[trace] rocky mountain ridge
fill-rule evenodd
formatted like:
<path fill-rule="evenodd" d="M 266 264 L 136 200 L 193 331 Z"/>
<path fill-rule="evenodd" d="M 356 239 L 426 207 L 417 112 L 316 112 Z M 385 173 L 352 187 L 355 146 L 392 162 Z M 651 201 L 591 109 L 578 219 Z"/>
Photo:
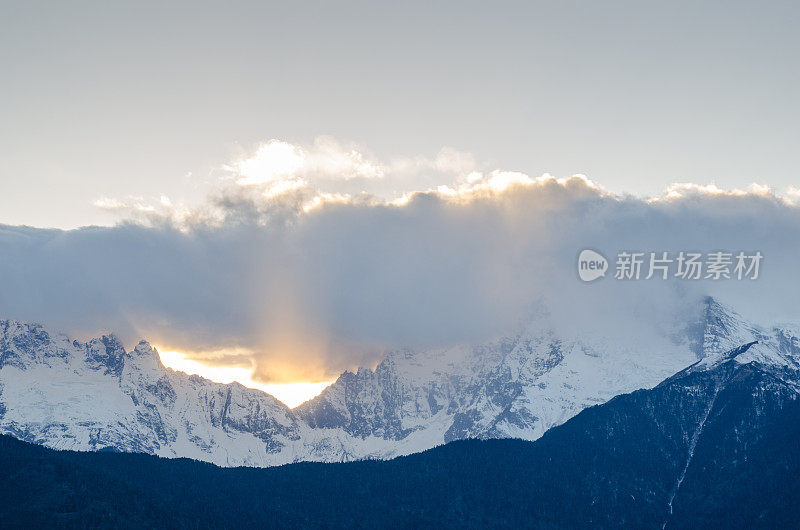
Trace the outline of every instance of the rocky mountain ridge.
<path fill-rule="evenodd" d="M 338 380 L 314 399 L 292 410 L 268 394 L 236 384 L 220 384 L 163 367 L 156 351 L 144 341 L 128 353 L 116 337 L 105 336 L 83 343 L 49 333 L 39 325 L 0 320 L 0 432 L 58 449 L 91 450 L 109 449 L 197 459 L 224 465 L 269 466 L 298 461 L 344 461 L 368 458 L 384 459 L 417 452 L 458 439 L 522 438 L 531 441 L 588 407 L 640 388 L 649 388 L 689 365 L 706 366 L 730 350 L 750 344 L 736 362 L 757 362 L 796 369 L 800 367 L 800 334 L 796 326 L 760 327 L 747 321 L 710 298 L 704 304 L 700 322 L 689 322 L 681 333 L 655 338 L 640 345 L 622 344 L 596 337 L 559 335 L 545 322 L 535 320 L 517 334 L 480 345 L 433 350 L 392 352 L 375 368 L 342 373 Z"/>

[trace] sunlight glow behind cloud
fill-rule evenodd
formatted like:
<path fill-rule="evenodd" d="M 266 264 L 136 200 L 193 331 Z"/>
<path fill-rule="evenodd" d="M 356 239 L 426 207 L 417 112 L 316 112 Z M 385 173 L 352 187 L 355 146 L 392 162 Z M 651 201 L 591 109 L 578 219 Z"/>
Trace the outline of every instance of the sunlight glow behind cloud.
<path fill-rule="evenodd" d="M 238 382 L 244 386 L 261 390 L 272 395 L 292 409 L 318 395 L 334 381 L 320 382 L 264 383 L 253 379 L 251 370 L 243 367 L 231 366 L 210 366 L 189 358 L 184 354 L 174 351 L 163 351 L 157 348 L 162 362 L 166 367 L 192 375 L 198 375 L 215 382 L 224 383 Z"/>
<path fill-rule="evenodd" d="M 245 156 L 234 164 L 223 166 L 227 170 L 238 174 L 236 182 L 240 185 L 252 185 L 269 183 L 286 179 L 293 180 L 301 179 L 330 178 L 347 180 L 357 178 L 380 178 L 385 170 L 377 163 L 369 160 L 354 147 L 345 147 L 331 137 L 317 137 L 312 145 L 303 147 L 280 140 L 274 139 L 260 145 L 253 154 Z"/>

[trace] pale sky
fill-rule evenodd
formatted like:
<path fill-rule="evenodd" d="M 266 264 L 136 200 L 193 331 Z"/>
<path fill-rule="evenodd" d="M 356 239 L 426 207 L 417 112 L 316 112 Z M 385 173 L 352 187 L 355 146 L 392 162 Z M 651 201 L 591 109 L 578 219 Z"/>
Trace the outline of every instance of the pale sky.
<path fill-rule="evenodd" d="M 572 263 L 579 248 L 702 249 L 765 251 L 764 279 L 757 284 L 674 286 L 682 309 L 689 295 L 714 290 L 763 316 L 796 316 L 796 249 L 785 242 L 800 230 L 800 101 L 800 3 L 794 2 L 70 2 L 0 1 L 0 277 L 0 317 L 38 322 L 81 339 L 112 331 L 131 344 L 143 337 L 162 347 L 166 364 L 223 381 L 240 380 L 295 404 L 315 394 L 343 370 L 375 365 L 389 349 L 438 347 L 483 340 L 508 332 L 554 288 L 566 322 L 586 323 L 574 306 L 596 307 L 598 291 L 576 286 Z M 603 295 L 620 303 L 604 310 L 625 322 L 634 300 L 665 304 L 666 294 L 637 286 Z M 606 329 L 627 329 L 612 319 Z M 89 225 L 109 227 L 59 231 Z"/>
<path fill-rule="evenodd" d="M 659 193 L 673 181 L 712 182 L 727 189 L 760 182 L 780 190 L 797 183 L 800 107 L 796 93 L 800 78 L 800 5 L 796 2 L 301 2 L 27 2 L 0 3 L 0 223 L 66 228 L 90 224 L 109 224 L 119 219 L 93 204 L 101 199 L 148 204 L 163 196 L 173 203 L 198 205 L 226 174 L 223 169 L 271 138 L 308 146 L 319 136 L 330 136 L 388 165 L 395 159 L 435 158 L 444 146 L 471 155 L 480 167 L 562 176 L 585 174 L 609 190 L 646 195 Z"/>

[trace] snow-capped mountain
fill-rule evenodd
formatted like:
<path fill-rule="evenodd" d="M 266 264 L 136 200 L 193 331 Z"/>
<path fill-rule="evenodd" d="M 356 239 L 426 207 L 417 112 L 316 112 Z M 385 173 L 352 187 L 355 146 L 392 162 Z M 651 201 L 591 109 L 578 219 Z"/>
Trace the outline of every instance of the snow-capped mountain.
<path fill-rule="evenodd" d="M 279 457 L 282 447 L 299 439 L 299 426 L 286 406 L 268 394 L 236 384 L 221 384 L 167 369 L 162 365 L 156 351 L 143 341 L 128 353 L 114 336 L 105 336 L 87 343 L 71 342 L 64 336 L 51 336 L 39 326 L 6 321 L 0 323 L 0 402 L 0 429 L 19 438 L 61 449 L 94 450 L 106 448 L 171 456 L 182 456 L 227 464 L 268 465 L 286 461 Z"/>
<path fill-rule="evenodd" d="M 544 317 L 535 319 L 520 333 L 485 344 L 433 350 L 392 352 L 375 368 L 346 372 L 320 396 L 292 410 L 268 394 L 236 384 L 220 384 L 163 367 L 156 351 L 143 341 L 128 353 L 116 338 L 107 335 L 84 344 L 46 331 L 39 325 L 0 320 L 0 432 L 54 448 L 82 450 L 110 449 L 192 458 L 224 465 L 266 466 L 302 460 L 333 461 L 389 457 L 421 451 L 456 439 L 513 437 L 534 440 L 587 407 L 640 388 L 649 388 L 689 365 L 708 366 L 732 350 L 757 341 L 736 359 L 800 368 L 800 329 L 796 326 L 759 327 L 708 298 L 699 321 L 692 317 L 668 333 L 654 334 L 645 340 L 620 342 L 593 333 L 557 334 Z"/>

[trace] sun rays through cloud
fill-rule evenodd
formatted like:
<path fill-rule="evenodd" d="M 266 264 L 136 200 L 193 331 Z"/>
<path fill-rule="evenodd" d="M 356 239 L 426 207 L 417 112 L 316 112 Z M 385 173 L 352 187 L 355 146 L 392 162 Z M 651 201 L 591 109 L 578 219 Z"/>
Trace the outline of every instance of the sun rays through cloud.
<path fill-rule="evenodd" d="M 218 366 L 208 365 L 192 359 L 185 354 L 175 351 L 162 350 L 157 348 L 162 362 L 167 368 L 193 375 L 197 375 L 219 383 L 228 383 L 237 382 L 249 388 L 261 390 L 272 395 L 291 408 L 295 407 L 317 396 L 334 381 L 314 382 L 266 383 L 253 378 L 253 370 L 239 366 Z"/>

